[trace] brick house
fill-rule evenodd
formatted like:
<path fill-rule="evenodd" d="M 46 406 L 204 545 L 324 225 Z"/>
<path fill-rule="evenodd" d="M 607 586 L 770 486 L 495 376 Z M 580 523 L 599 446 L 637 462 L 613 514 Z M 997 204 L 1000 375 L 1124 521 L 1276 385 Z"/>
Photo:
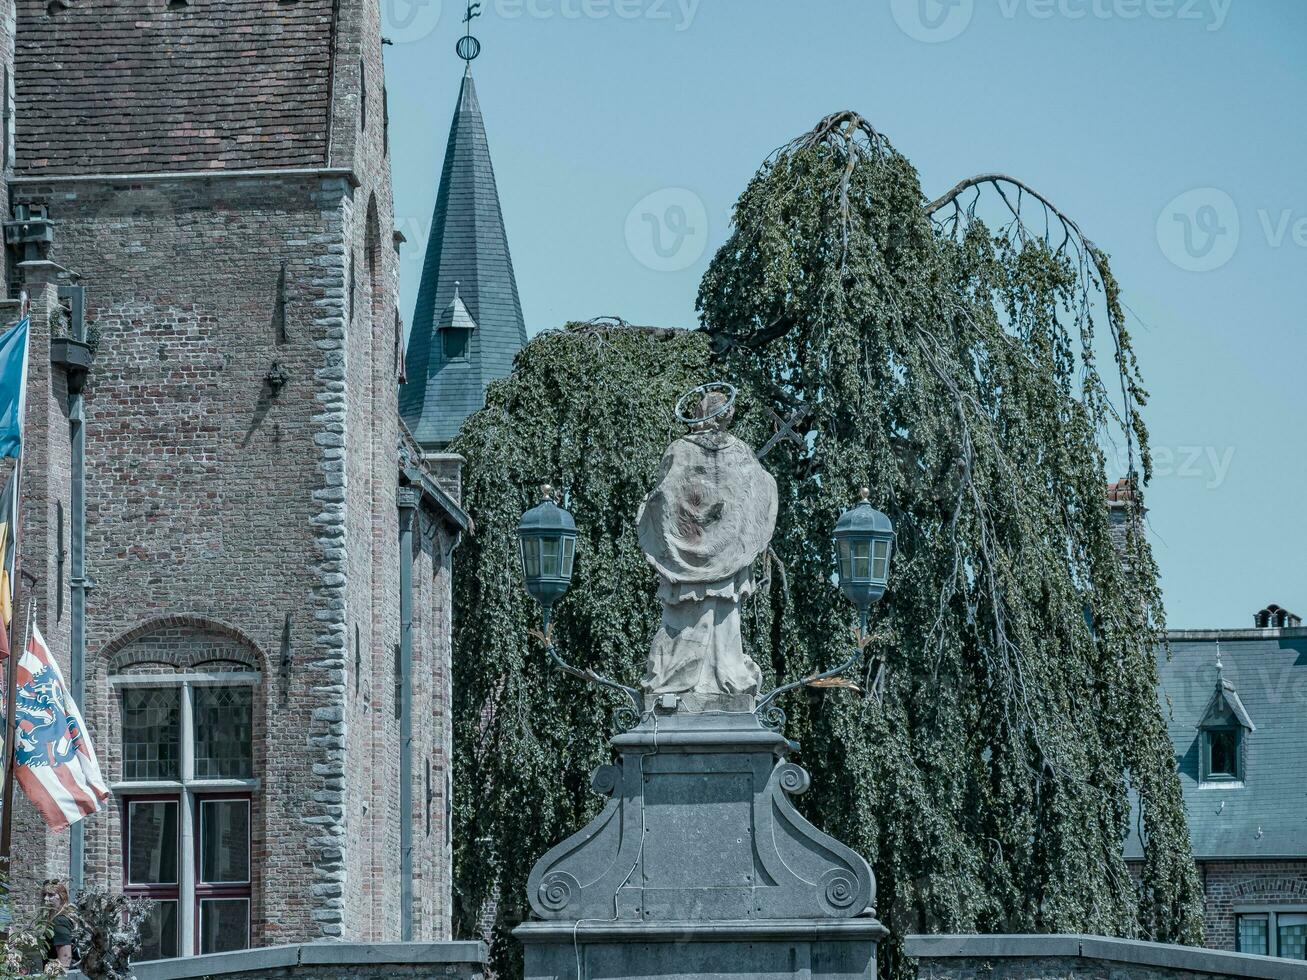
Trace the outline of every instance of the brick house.
<path fill-rule="evenodd" d="M 1307 960 L 1307 788 L 1299 767 L 1307 737 L 1307 632 L 1298 616 L 1272 604 L 1254 615 L 1252 629 L 1173 630 L 1169 634 L 1170 658 L 1159 658 L 1161 693 L 1175 747 L 1195 860 L 1204 887 L 1206 943 L 1213 948 Z M 1142 856 L 1137 835 L 1132 835 L 1126 846 L 1126 859 Z"/>
<path fill-rule="evenodd" d="M 82 877 L 151 900 L 145 959 L 323 939 L 440 941 L 450 938 L 450 555 L 471 524 L 459 505 L 461 460 L 415 438 L 397 410 L 403 353 L 378 0 L 234 0 L 220 5 L 162 0 L 0 0 L 0 65 L 7 94 L 2 204 L 31 219 L 11 231 L 42 242 L 9 249 L 5 292 L 31 298 L 32 354 L 24 477 L 23 590 L 74 687 L 84 678 L 83 711 L 115 794 L 107 810 L 66 834 L 48 834 L 21 793 L 15 805 L 14 891 L 21 903 L 44 877 Z M 95 353 L 86 377 L 51 355 L 53 339 L 84 336 Z M 84 501 L 75 492 L 73 432 L 84 433 Z M 85 576 L 67 561 L 85 507 Z"/>

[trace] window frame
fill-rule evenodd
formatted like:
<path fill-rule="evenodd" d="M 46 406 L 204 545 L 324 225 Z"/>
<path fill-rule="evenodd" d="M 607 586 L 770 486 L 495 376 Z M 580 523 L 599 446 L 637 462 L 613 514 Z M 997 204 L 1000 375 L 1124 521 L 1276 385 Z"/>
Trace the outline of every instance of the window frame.
<path fill-rule="evenodd" d="M 156 795 L 135 795 L 124 798 L 122 808 L 124 816 L 123 831 L 123 887 L 146 891 L 179 890 L 181 881 L 181 869 L 180 864 L 175 865 L 175 873 L 173 882 L 135 882 L 131 880 L 132 836 L 131 810 L 133 806 L 152 804 L 175 804 L 177 809 L 174 839 L 172 843 L 173 848 L 180 854 L 181 842 L 181 802 L 176 794 L 160 794 Z"/>
<path fill-rule="evenodd" d="M 253 869 L 253 822 L 254 810 L 252 793 L 233 793 L 215 792 L 196 795 L 195 845 L 193 849 L 194 869 L 194 888 L 193 919 L 195 955 L 204 955 L 203 947 L 202 910 L 205 901 L 242 899 L 246 904 L 245 935 L 248 949 L 251 941 Z M 247 809 L 246 839 L 247 877 L 244 882 L 206 882 L 202 880 L 204 833 L 204 804 L 233 801 L 245 802 Z"/>
<path fill-rule="evenodd" d="M 255 800 L 261 788 L 257 746 L 261 705 L 256 691 L 251 691 L 251 756 L 255 775 L 251 778 L 195 778 L 196 721 L 195 687 L 259 687 L 263 676 L 255 671 L 220 671 L 164 674 L 118 674 L 109 676 L 110 689 L 119 690 L 117 703 L 120 730 L 124 700 L 120 689 L 176 687 L 180 689 L 180 718 L 178 728 L 178 749 L 180 757 L 180 780 L 119 780 L 110 786 L 120 803 L 123 892 L 127 895 L 155 901 L 177 901 L 177 946 L 179 958 L 200 954 L 203 937 L 200 929 L 203 900 L 240 899 L 247 903 L 246 943 L 252 943 L 254 872 L 253 838 L 256 811 Z M 127 817 L 133 802 L 178 802 L 178 882 L 171 885 L 129 884 Z M 242 883 L 204 883 L 200 878 L 204 803 L 243 799 L 248 807 L 246 842 L 249 879 Z M 119 730 L 119 743 L 126 732 Z"/>
<path fill-rule="evenodd" d="M 1207 787 L 1229 787 L 1242 785 L 1245 777 L 1245 741 L 1243 728 L 1238 725 L 1207 726 L 1200 730 L 1200 785 Z M 1232 735 L 1234 742 L 1233 751 L 1234 773 L 1214 772 L 1212 768 L 1212 740 L 1214 735 Z"/>
<path fill-rule="evenodd" d="M 1279 954 L 1278 919 L 1279 915 L 1307 915 L 1307 904 L 1297 903 L 1286 904 L 1236 904 L 1233 909 L 1235 917 L 1234 930 L 1236 952 L 1239 945 L 1239 920 L 1245 916 L 1265 916 L 1267 920 L 1267 955 L 1272 957 L 1290 959 Z M 1292 959 L 1292 962 L 1307 962 L 1307 960 Z"/>

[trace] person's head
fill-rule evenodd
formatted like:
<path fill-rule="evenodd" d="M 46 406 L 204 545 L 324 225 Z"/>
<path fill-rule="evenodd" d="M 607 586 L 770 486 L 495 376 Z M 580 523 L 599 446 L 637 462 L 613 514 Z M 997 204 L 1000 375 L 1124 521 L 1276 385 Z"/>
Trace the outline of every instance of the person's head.
<path fill-rule="evenodd" d="M 42 884 L 41 895 L 42 904 L 48 907 L 63 908 L 69 904 L 69 895 L 66 885 L 58 879 L 51 879 Z"/>

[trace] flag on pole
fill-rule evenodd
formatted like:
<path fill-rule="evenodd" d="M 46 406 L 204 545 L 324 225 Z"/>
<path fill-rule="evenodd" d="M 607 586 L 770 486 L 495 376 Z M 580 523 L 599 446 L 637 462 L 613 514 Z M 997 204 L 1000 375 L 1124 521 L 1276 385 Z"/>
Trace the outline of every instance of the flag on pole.
<path fill-rule="evenodd" d="M 100 803 L 110 797 L 78 707 L 68 692 L 60 668 L 33 621 L 29 642 L 18 664 L 15 704 L 16 727 L 14 772 L 19 785 L 52 830 L 62 830 L 100 809 Z"/>
<path fill-rule="evenodd" d="M 30 317 L 25 316 L 0 336 L 0 457 L 18 456 L 21 450 L 28 372 L 28 341 Z"/>
<path fill-rule="evenodd" d="M 16 519 L 18 512 L 18 469 L 21 461 L 15 463 L 0 498 L 0 659 L 8 655 L 8 628 L 13 618 L 13 585 L 16 551 Z"/>

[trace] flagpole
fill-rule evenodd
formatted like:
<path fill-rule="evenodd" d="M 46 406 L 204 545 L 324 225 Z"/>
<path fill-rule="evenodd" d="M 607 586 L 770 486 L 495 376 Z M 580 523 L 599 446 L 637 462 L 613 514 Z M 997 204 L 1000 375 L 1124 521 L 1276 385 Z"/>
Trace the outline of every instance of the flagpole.
<path fill-rule="evenodd" d="M 34 613 L 35 596 L 30 600 L 25 621 L 22 647 L 16 647 L 14 643 L 21 575 L 21 552 L 19 548 L 19 534 L 22 522 L 22 452 L 20 448 L 15 470 L 14 535 L 14 575 L 11 583 L 12 593 L 11 608 L 14 614 L 9 625 L 9 655 L 6 662 L 5 684 L 3 788 L 0 793 L 0 873 L 3 877 L 3 887 L 7 892 L 11 885 L 12 822 L 16 731 L 16 686 L 18 661 L 27 645 L 27 636 Z"/>

